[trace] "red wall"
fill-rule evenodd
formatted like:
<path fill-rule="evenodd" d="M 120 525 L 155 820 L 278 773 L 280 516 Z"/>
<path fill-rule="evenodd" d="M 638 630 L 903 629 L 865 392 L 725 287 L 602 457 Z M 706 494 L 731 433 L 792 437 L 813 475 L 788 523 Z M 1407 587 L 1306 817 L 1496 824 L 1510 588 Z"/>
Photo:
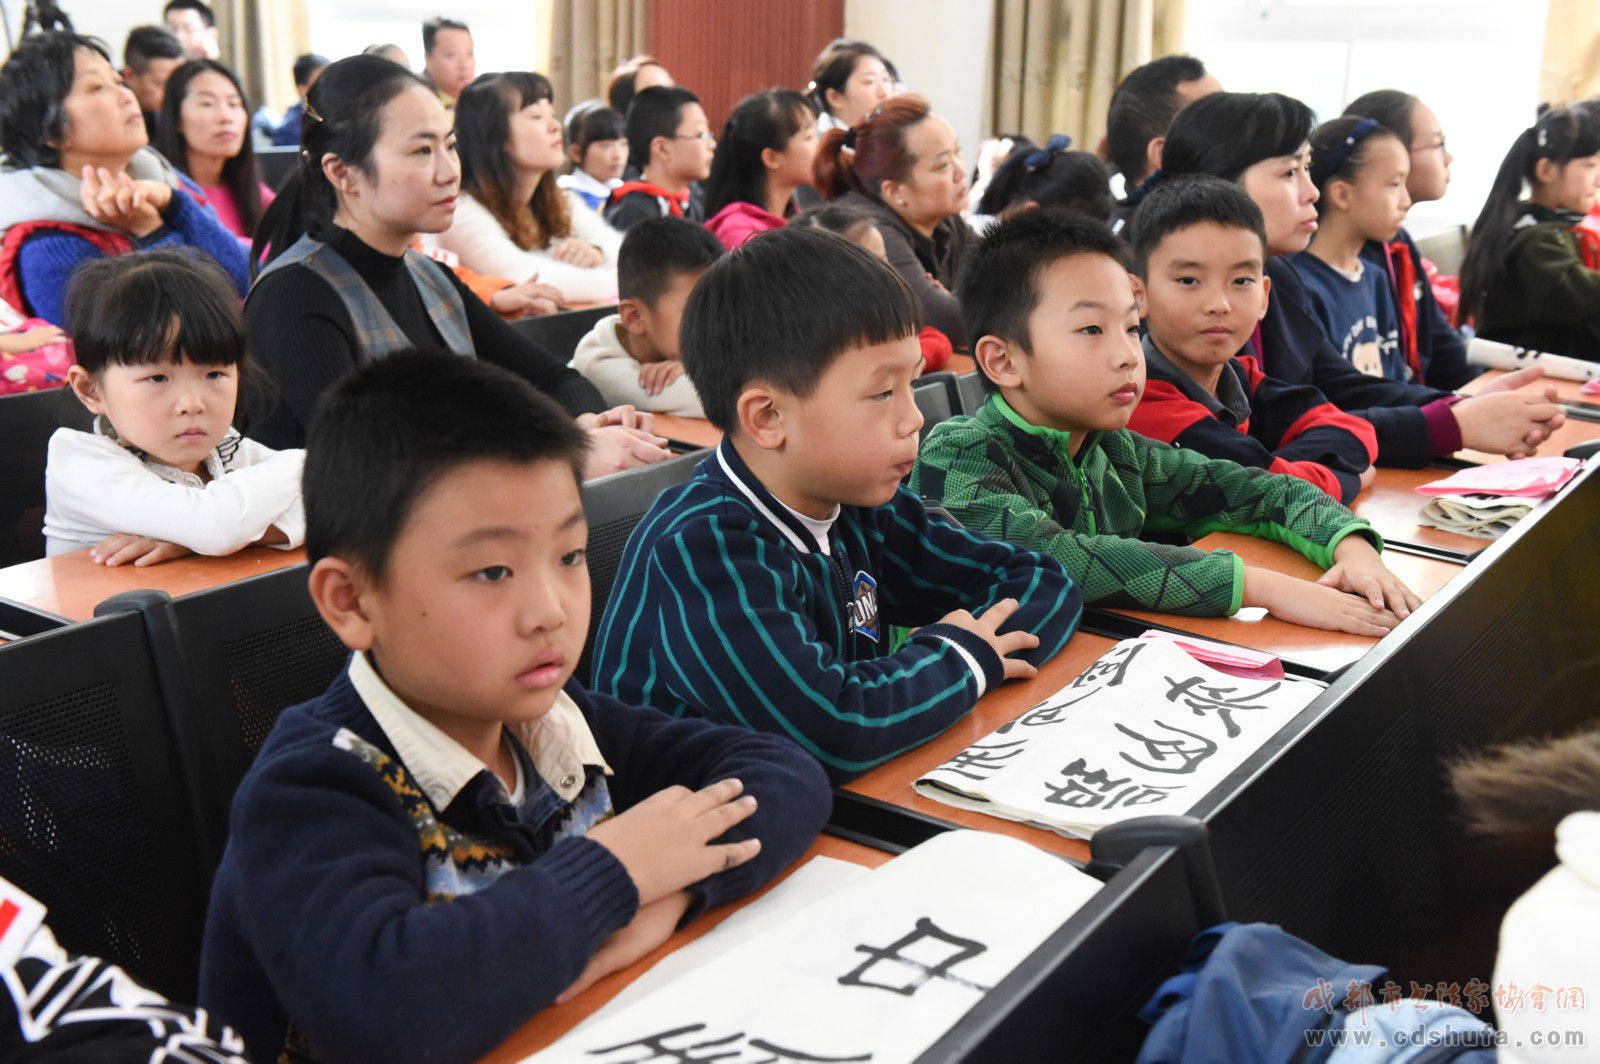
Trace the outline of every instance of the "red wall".
<path fill-rule="evenodd" d="M 694 91 L 700 98 L 714 130 L 719 132 L 734 104 L 745 94 L 777 86 L 803 90 L 810 77 L 810 66 L 824 44 L 843 33 L 844 0 L 651 0 L 648 15 L 648 51 L 663 62 L 677 83 Z"/>

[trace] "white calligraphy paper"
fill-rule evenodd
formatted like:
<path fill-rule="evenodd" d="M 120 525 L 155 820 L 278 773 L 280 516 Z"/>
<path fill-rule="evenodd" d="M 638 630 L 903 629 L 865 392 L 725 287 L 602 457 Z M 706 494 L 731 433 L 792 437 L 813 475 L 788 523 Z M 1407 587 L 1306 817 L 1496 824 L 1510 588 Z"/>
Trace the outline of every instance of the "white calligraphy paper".
<path fill-rule="evenodd" d="M 1147 814 L 1183 814 L 1324 690 L 1321 684 L 1304 679 L 1251 679 L 1225 674 L 1198 661 L 1171 641 L 1130 639 L 1120 642 L 1059 692 L 917 780 L 916 792 L 937 801 L 1086 838 L 1100 827 Z"/>
<path fill-rule="evenodd" d="M 720 953 L 714 960 L 612 1015 L 580 1027 L 530 1061 L 602 1064 L 666 1064 L 710 1059 L 725 1064 L 798 1061 L 892 1063 L 913 1060 L 949 1029 L 1100 888 L 1100 883 L 1061 859 L 1015 839 L 958 829 L 941 834 L 835 891 L 778 925 Z"/>

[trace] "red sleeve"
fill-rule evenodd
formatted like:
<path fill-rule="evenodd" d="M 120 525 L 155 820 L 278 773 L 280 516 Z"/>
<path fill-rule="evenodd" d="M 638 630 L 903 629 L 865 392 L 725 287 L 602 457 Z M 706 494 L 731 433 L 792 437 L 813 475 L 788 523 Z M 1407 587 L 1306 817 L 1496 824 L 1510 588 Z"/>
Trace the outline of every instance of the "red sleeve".
<path fill-rule="evenodd" d="M 1198 423 L 1211 418 L 1211 413 L 1201 404 L 1188 398 L 1172 384 L 1156 379 L 1148 379 L 1142 398 L 1130 420 L 1128 428 L 1138 434 L 1169 444 L 1188 429 Z"/>

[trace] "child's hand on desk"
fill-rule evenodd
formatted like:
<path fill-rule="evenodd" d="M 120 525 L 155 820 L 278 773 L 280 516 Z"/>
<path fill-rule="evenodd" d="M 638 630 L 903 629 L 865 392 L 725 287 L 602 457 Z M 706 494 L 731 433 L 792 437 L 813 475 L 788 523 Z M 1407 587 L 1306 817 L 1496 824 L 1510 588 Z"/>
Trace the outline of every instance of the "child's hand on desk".
<path fill-rule="evenodd" d="M 719 872 L 730 869 L 755 857 L 760 851 L 760 841 L 754 838 L 720 845 L 711 842 L 756 812 L 756 799 L 742 794 L 742 782 L 727 778 L 693 793 L 680 785 L 658 791 L 639 804 L 591 829 L 585 836 L 607 848 L 621 862 L 636 886 L 642 908 Z"/>
<path fill-rule="evenodd" d="M 90 556 L 93 561 L 111 568 L 131 561 L 137 567 L 143 567 L 178 558 L 192 553 L 189 549 L 169 542 L 123 533 L 119 533 L 107 538 L 90 550 Z"/>
<path fill-rule="evenodd" d="M 683 375 L 684 369 L 682 361 L 671 360 L 646 364 L 641 367 L 639 382 L 641 388 L 650 396 L 658 395 L 668 386 Z"/>
<path fill-rule="evenodd" d="M 1358 493 L 1367 489 L 1374 482 L 1376 471 L 1374 466 L 1370 465 L 1359 474 L 1358 479 L 1359 486 Z"/>
<path fill-rule="evenodd" d="M 1377 551 L 1365 537 L 1358 533 L 1345 537 L 1335 548 L 1333 554 L 1335 564 L 1318 580 L 1319 584 L 1362 597 L 1377 610 L 1387 609 L 1403 621 L 1421 602 L 1420 598 L 1384 566 Z"/>
<path fill-rule="evenodd" d="M 639 909 L 631 922 L 605 940 L 575 982 L 554 1001 L 558 1004 L 568 1001 L 605 976 L 624 969 L 651 953 L 671 936 L 691 901 L 688 891 L 678 891 Z"/>
<path fill-rule="evenodd" d="M 953 625 L 977 635 L 992 647 L 1002 660 L 1005 679 L 1031 678 L 1037 674 L 1036 668 L 1025 660 L 1010 656 L 1038 648 L 1039 638 L 1028 631 L 1016 630 L 999 635 L 998 629 L 1020 607 L 1017 600 L 1008 598 L 993 605 L 978 618 L 965 610 L 957 610 L 940 619 L 940 623 Z"/>
<path fill-rule="evenodd" d="M 1537 366 L 1498 378 L 1479 393 L 1452 406 L 1465 447 L 1515 458 L 1532 456 L 1539 445 L 1564 423 L 1565 415 L 1556 403 L 1557 394 L 1554 386 L 1545 386 L 1543 393 L 1508 390 L 1508 383 L 1531 371 L 1539 371 L 1519 381 L 1524 384 L 1536 378 L 1542 370 Z"/>
<path fill-rule="evenodd" d="M 1249 607 L 1262 607 L 1279 620 L 1314 628 L 1380 638 L 1397 625 L 1400 619 L 1390 610 L 1375 607 L 1365 599 L 1337 588 L 1324 586 L 1263 568 L 1246 566 L 1243 605 Z"/>

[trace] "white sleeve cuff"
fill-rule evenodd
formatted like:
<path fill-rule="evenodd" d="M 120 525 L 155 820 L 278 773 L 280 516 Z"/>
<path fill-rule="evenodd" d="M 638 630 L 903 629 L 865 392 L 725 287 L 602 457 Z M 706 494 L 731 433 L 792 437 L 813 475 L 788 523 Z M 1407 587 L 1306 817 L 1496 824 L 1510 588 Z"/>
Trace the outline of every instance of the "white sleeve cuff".
<path fill-rule="evenodd" d="M 959 643 L 945 636 L 930 632 L 954 648 L 973 673 L 976 681 L 978 698 L 982 698 L 986 691 L 986 677 L 984 671 L 970 652 Z"/>

